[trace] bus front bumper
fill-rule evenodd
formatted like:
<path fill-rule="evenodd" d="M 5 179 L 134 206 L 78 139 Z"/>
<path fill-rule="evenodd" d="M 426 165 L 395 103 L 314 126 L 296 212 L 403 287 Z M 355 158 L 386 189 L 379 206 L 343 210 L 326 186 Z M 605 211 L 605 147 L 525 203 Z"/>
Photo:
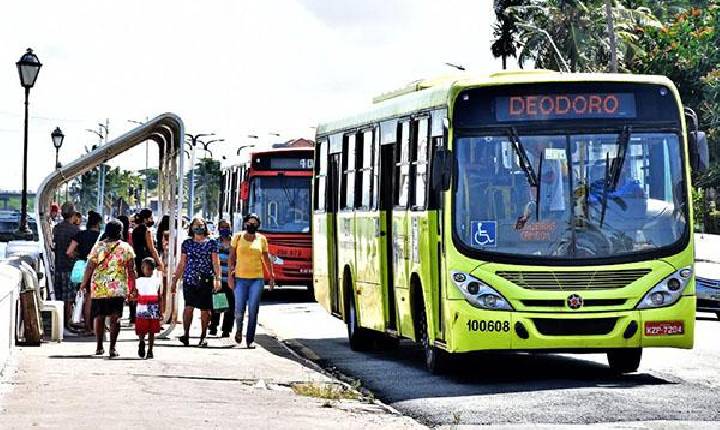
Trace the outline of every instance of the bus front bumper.
<path fill-rule="evenodd" d="M 688 349 L 693 348 L 696 296 L 684 296 L 675 304 L 666 308 L 604 312 L 573 312 L 553 313 L 488 311 L 473 307 L 463 300 L 448 301 L 446 309 L 449 320 L 446 327 L 445 346 L 449 352 L 468 352 L 486 350 L 570 350 L 577 352 L 589 352 L 619 348 L 671 347 Z"/>

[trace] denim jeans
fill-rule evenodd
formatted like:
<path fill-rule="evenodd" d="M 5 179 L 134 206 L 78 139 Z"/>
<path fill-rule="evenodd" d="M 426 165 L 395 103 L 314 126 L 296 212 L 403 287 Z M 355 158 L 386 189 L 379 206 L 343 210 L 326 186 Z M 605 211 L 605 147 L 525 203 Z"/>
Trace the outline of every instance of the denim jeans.
<path fill-rule="evenodd" d="M 261 295 L 264 288 L 264 279 L 252 279 L 236 278 L 235 283 L 235 317 L 237 333 L 242 333 L 243 324 L 246 306 L 248 310 L 248 324 L 246 338 L 247 343 L 249 344 L 254 342 L 255 333 L 260 303 Z"/>

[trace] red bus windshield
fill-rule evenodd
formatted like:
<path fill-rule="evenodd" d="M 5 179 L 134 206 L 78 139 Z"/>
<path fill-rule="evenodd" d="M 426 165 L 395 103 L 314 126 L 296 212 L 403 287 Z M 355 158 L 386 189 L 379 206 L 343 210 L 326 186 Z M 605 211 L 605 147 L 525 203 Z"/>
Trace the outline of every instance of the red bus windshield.
<path fill-rule="evenodd" d="M 311 178 L 295 176 L 256 176 L 250 178 L 249 213 L 257 213 L 261 219 L 261 232 L 272 233 L 310 233 L 310 222 Z"/>

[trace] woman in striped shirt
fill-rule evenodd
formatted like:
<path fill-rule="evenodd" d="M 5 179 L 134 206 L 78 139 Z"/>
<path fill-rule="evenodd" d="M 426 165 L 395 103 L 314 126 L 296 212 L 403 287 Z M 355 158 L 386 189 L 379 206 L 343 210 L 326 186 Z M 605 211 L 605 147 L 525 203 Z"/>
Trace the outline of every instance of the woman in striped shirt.
<path fill-rule="evenodd" d="M 229 306 L 227 310 L 223 312 L 219 312 L 213 311 L 211 322 L 209 329 L 209 335 L 217 336 L 217 329 L 219 325 L 221 314 L 225 314 L 222 325 L 222 337 L 229 337 L 234 325 L 234 314 L 235 302 L 233 290 L 230 288 L 228 280 L 229 266 L 228 264 L 232 234 L 232 230 L 230 224 L 225 220 L 218 221 L 219 238 L 220 244 L 218 253 L 220 261 L 221 271 L 222 291 L 227 297 Z"/>

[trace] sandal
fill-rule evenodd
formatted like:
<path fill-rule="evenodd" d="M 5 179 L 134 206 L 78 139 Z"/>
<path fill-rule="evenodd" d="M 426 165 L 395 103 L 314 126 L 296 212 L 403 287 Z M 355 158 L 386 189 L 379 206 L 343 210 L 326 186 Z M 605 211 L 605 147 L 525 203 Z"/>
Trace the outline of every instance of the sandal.
<path fill-rule="evenodd" d="M 97 349 L 95 353 L 96 356 L 100 356 L 104 355 L 104 349 L 102 348 L 98 349 Z"/>
<path fill-rule="evenodd" d="M 144 358 L 145 356 L 145 341 L 141 340 L 139 343 L 138 351 L 138 355 L 140 358 Z"/>
<path fill-rule="evenodd" d="M 178 336 L 178 340 L 185 346 L 189 346 L 189 336 L 184 335 L 179 337 Z"/>
<path fill-rule="evenodd" d="M 110 359 L 115 358 L 119 356 L 119 354 L 116 350 L 112 349 L 114 350 L 110 350 L 109 357 Z"/>
<path fill-rule="evenodd" d="M 198 347 L 202 348 L 206 348 L 208 345 L 206 340 L 205 339 L 201 339 L 198 345 Z"/>
<path fill-rule="evenodd" d="M 153 359 L 154 357 L 152 350 L 148 350 L 146 355 L 145 358 L 148 359 Z"/>

